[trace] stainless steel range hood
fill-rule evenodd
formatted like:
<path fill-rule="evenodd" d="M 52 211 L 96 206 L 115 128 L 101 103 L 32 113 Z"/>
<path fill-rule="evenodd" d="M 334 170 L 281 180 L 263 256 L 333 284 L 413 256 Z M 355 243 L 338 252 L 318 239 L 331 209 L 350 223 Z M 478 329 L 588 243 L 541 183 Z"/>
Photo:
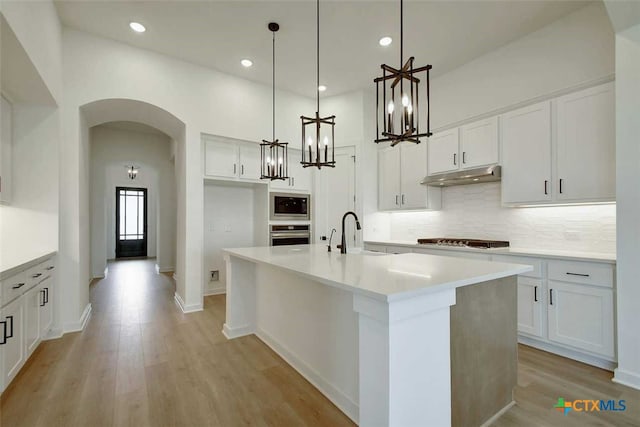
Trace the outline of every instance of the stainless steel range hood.
<path fill-rule="evenodd" d="M 430 186 L 439 187 L 473 184 L 488 182 L 495 182 L 501 180 L 501 165 L 494 165 L 492 166 L 458 171 L 434 175 L 425 177 L 421 183 L 421 184 Z"/>

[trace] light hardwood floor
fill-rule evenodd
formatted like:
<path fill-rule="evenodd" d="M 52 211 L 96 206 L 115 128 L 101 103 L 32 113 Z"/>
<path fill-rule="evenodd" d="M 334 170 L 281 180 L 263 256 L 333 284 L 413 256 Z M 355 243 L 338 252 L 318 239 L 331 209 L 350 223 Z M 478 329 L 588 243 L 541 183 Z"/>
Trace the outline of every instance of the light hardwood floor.
<path fill-rule="evenodd" d="M 205 311 L 186 315 L 181 313 L 173 301 L 174 285 L 168 276 L 155 274 L 152 261 L 131 260 L 110 264 L 108 278 L 94 283 L 91 287 L 92 317 L 84 332 L 66 335 L 61 339 L 44 342 L 3 395 L 0 408 L 1 426 L 283 426 L 352 426 L 351 421 L 264 344 L 253 336 L 229 341 L 220 334 L 225 312 L 225 296 L 205 297 Z M 496 422 L 495 426 L 640 425 L 640 392 L 610 383 L 611 373 L 526 347 L 520 346 L 519 383 L 515 393 L 518 404 Z M 558 398 L 626 399 L 628 408 L 626 413 L 570 413 L 566 417 L 551 408 Z"/>

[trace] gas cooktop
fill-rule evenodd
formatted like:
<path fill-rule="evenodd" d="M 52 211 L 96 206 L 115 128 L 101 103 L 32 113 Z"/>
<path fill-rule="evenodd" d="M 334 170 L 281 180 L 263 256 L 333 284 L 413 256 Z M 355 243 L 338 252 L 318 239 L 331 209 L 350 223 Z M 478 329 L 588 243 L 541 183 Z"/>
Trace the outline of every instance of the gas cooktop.
<path fill-rule="evenodd" d="M 509 247 L 509 241 L 501 241 L 477 239 L 451 238 L 422 238 L 417 240 L 419 244 L 426 244 L 446 246 L 462 247 L 479 248 L 483 249 L 502 248 Z"/>

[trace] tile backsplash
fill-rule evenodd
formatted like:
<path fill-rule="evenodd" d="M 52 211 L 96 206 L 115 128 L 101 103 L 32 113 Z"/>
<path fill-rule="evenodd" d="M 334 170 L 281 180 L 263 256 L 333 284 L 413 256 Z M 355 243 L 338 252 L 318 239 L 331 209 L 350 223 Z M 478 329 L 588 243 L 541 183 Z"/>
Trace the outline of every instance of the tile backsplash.
<path fill-rule="evenodd" d="M 442 211 L 426 212 L 401 212 L 389 214 L 389 237 L 393 240 L 404 240 L 413 241 L 420 237 L 455 237 L 509 240 L 512 247 L 589 252 L 616 253 L 616 204 L 552 207 L 518 208 L 505 208 L 501 206 L 501 183 L 480 184 L 450 187 L 443 189 L 443 207 Z"/>

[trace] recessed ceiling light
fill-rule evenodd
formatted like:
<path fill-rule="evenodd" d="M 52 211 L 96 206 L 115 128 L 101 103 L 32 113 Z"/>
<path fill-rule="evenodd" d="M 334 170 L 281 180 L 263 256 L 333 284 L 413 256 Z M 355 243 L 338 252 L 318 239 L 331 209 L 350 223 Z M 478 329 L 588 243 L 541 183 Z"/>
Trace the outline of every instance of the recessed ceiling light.
<path fill-rule="evenodd" d="M 389 46 L 392 42 L 392 38 L 388 36 L 384 36 L 386 37 L 382 37 L 379 41 L 379 44 L 382 46 Z"/>
<path fill-rule="evenodd" d="M 241 65 L 247 68 L 252 66 L 253 64 L 254 63 L 250 60 L 248 59 L 244 59 L 242 60 L 241 61 Z"/>
<path fill-rule="evenodd" d="M 130 22 L 130 24 L 129 25 L 132 30 L 138 33 L 142 33 L 146 31 L 146 27 L 140 23 L 136 22 Z"/>
<path fill-rule="evenodd" d="M 318 91 L 321 92 L 323 92 L 327 90 L 327 86 L 323 85 L 319 85 L 318 87 Z"/>

